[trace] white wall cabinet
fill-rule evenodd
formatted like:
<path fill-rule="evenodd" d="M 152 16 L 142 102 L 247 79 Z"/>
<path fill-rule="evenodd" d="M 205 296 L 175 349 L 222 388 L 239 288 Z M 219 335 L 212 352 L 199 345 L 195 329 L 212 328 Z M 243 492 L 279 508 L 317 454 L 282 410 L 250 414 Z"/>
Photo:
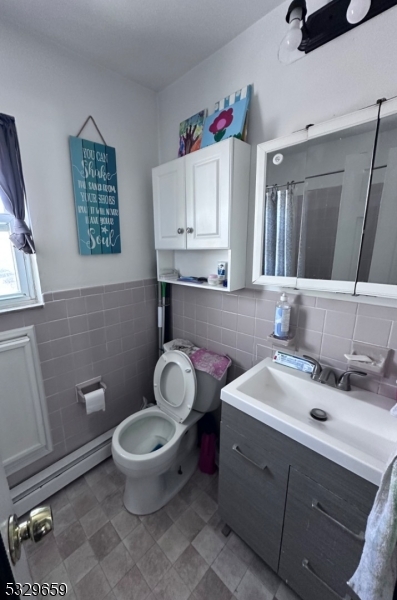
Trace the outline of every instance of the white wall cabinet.
<path fill-rule="evenodd" d="M 177 159 L 153 169 L 152 175 L 153 189 L 155 236 L 155 247 L 165 249 L 182 249 L 186 247 L 186 230 L 185 175 L 185 166 L 183 160 Z"/>
<path fill-rule="evenodd" d="M 185 162 L 186 176 L 186 220 L 187 226 L 186 245 L 188 249 L 229 248 L 229 207 L 231 198 L 230 191 L 230 177 L 232 166 L 230 159 L 233 143 L 226 144 L 218 143 L 186 156 Z"/>
<path fill-rule="evenodd" d="M 239 140 L 231 138 L 155 168 L 152 172 L 155 234 L 155 247 L 157 251 L 158 278 L 164 281 L 163 273 L 170 269 L 176 269 L 184 276 L 206 277 L 211 273 L 216 273 L 218 261 L 228 262 L 228 284 L 226 288 L 219 286 L 210 288 L 225 291 L 245 287 L 246 250 L 250 157 L 250 146 Z"/>

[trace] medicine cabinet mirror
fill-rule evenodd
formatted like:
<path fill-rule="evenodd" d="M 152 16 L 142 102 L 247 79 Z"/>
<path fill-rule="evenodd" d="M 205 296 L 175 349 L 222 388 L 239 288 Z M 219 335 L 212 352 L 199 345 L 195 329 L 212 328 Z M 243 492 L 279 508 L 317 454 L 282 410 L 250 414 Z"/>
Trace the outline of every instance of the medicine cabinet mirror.
<path fill-rule="evenodd" d="M 258 145 L 254 247 L 253 282 L 257 284 L 356 294 L 397 297 L 397 100 L 391 100 L 315 126 L 285 137 Z"/>

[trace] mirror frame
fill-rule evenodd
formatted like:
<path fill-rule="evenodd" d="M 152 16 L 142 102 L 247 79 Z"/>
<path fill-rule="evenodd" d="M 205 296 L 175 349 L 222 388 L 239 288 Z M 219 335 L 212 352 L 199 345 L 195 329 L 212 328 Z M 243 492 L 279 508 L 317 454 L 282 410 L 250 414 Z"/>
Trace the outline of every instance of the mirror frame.
<path fill-rule="evenodd" d="M 292 277 L 266 276 L 262 274 L 263 268 L 264 220 L 266 184 L 267 154 L 326 135 L 371 122 L 377 123 L 379 112 L 379 104 L 375 105 L 314 125 L 290 135 L 278 138 L 258 145 L 257 150 L 254 235 L 253 246 L 253 260 L 252 283 L 256 285 L 281 287 L 324 292 L 334 292 L 354 295 L 358 293 L 365 295 L 377 295 L 397 298 L 397 286 L 380 284 L 358 283 L 354 281 L 346 281 L 311 279 Z M 380 118 L 397 112 L 397 98 L 383 103 L 381 107 Z M 357 267 L 360 259 L 360 252 L 357 257 Z M 374 141 L 374 151 L 376 142 L 376 135 Z M 362 232 L 361 243 L 363 238 Z"/>

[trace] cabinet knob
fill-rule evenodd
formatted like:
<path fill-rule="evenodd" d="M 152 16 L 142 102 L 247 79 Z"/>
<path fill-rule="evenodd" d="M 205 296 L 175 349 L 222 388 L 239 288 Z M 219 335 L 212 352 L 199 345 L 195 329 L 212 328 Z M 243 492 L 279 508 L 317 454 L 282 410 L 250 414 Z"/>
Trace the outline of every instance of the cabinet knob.
<path fill-rule="evenodd" d="M 184 229 L 182 228 L 178 228 L 177 231 L 178 234 L 182 234 L 184 233 Z"/>
<path fill-rule="evenodd" d="M 193 228 L 191 227 L 187 227 L 186 231 L 190 234 L 193 233 Z"/>

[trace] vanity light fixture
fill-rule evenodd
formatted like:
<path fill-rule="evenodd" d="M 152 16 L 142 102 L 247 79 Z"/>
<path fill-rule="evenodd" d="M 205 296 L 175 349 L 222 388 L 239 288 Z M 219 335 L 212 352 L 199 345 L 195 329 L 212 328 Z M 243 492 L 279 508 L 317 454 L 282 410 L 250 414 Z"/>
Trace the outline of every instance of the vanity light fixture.
<path fill-rule="evenodd" d="M 368 13 L 371 7 L 371 0 L 351 0 L 346 14 L 347 21 L 351 24 L 357 24 L 363 20 Z"/>
<path fill-rule="evenodd" d="M 278 56 L 280 62 L 287 64 L 296 60 L 302 54 L 298 49 L 302 42 L 303 37 L 301 23 L 304 20 L 307 13 L 306 0 L 293 0 L 289 7 L 286 17 L 286 20 L 289 25 L 288 30 L 280 44 Z"/>
<path fill-rule="evenodd" d="M 372 18 L 397 5 L 397 0 L 330 0 L 324 5 L 306 18 L 307 9 L 305 0 L 293 0 L 288 9 L 286 20 L 289 27 L 280 45 L 278 55 L 280 62 L 288 64 L 297 60 L 306 54 L 314 50 Z"/>

